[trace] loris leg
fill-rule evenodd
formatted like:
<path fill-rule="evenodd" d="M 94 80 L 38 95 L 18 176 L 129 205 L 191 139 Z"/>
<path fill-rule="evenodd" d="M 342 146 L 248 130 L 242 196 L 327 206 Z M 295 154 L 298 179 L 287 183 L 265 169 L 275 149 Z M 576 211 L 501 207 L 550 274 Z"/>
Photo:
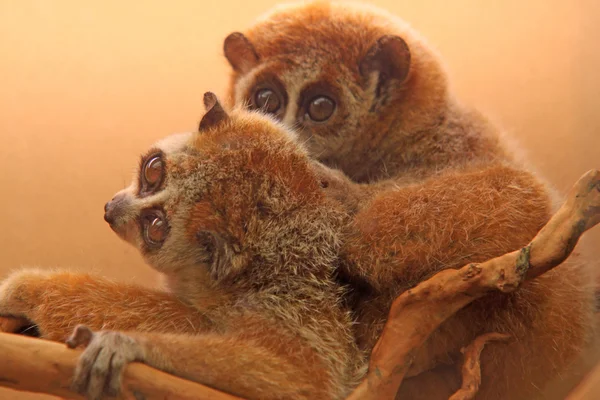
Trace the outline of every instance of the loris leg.
<path fill-rule="evenodd" d="M 124 368 L 130 362 L 137 361 L 169 373 L 210 386 L 219 390 L 247 398 L 274 399 L 322 399 L 340 397 L 332 388 L 329 371 L 321 366 L 316 357 L 310 357 L 310 350 L 302 345 L 299 340 L 287 337 L 281 333 L 273 335 L 276 331 L 265 326 L 261 335 L 246 335 L 255 328 L 240 327 L 244 333 L 185 335 L 106 331 L 93 333 L 86 327 L 78 326 L 67 342 L 70 348 L 82 345 L 87 346 L 79 360 L 73 381 L 74 389 L 92 399 L 98 399 L 105 395 L 116 395 L 120 393 Z"/>
<path fill-rule="evenodd" d="M 22 270 L 11 275 L 0 284 L 0 316 L 17 318 L 3 318 L 0 327 L 4 331 L 16 332 L 27 323 L 34 323 L 42 338 L 64 342 L 77 324 L 85 324 L 96 329 L 116 329 L 161 332 L 195 333 L 202 330 L 209 323 L 204 316 L 194 308 L 188 306 L 169 293 L 110 281 L 93 275 L 64 272 L 54 272 L 34 270 Z"/>

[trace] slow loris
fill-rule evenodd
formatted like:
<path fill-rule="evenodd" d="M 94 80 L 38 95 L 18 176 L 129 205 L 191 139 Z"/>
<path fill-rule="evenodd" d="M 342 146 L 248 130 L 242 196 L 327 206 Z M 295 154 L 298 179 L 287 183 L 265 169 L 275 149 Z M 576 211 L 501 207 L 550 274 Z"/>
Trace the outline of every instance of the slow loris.
<path fill-rule="evenodd" d="M 171 136 L 159 142 L 142 156 L 140 166 L 131 185 L 118 193 L 106 206 L 105 219 L 120 237 L 137 248 L 149 264 L 165 276 L 170 291 L 163 293 L 139 287 L 108 282 L 98 277 L 62 272 L 44 272 L 25 270 L 11 275 L 0 286 L 0 315 L 16 317 L 37 324 L 42 337 L 64 340 L 78 323 L 71 344 L 97 329 L 80 359 L 74 382 L 76 389 L 92 400 L 119 393 L 123 368 L 133 360 L 250 399 L 343 399 L 354 385 L 365 361 L 352 336 L 350 312 L 343 306 L 342 289 L 334 278 L 342 234 L 347 225 L 347 215 L 338 202 L 327 197 L 305 151 L 297 145 L 289 131 L 257 114 L 243 111 L 227 113 L 211 93 L 205 95 L 208 111 L 201 120 L 199 132 Z"/>
<path fill-rule="evenodd" d="M 434 272 L 492 258 L 526 245 L 551 215 L 556 195 L 515 154 L 519 151 L 506 142 L 500 131 L 477 111 L 460 103 L 451 92 L 441 59 L 423 38 L 403 21 L 377 8 L 353 3 L 335 3 L 321 1 L 278 6 L 243 33 L 237 32 L 225 38 L 224 53 L 232 68 L 229 93 L 232 102 L 270 114 L 295 130 L 314 158 L 350 177 L 356 184 L 340 181 L 337 194 L 350 200 L 355 228 L 344 249 L 346 259 L 341 276 L 355 288 L 351 301 L 358 321 L 356 333 L 362 349 L 371 349 L 386 318 L 391 299 Z M 424 366 L 457 360 L 459 349 L 478 333 L 499 331 L 511 333 L 515 339 L 508 347 L 492 346 L 483 353 L 483 382 L 478 399 L 530 399 L 541 395 L 546 384 L 561 377 L 580 352 L 591 332 L 593 305 L 592 271 L 588 264 L 571 262 L 523 287 L 519 292 L 508 295 L 496 294 L 472 304 L 435 332 L 418 357 Z M 421 398 L 431 398 L 417 378 L 413 381 Z"/>

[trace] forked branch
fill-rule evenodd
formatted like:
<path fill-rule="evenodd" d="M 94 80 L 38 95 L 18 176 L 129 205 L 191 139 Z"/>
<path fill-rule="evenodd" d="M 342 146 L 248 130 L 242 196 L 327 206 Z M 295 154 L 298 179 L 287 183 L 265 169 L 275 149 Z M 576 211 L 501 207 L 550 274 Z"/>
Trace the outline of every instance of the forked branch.
<path fill-rule="evenodd" d="M 524 280 L 532 279 L 561 264 L 571 253 L 583 233 L 600 222 L 600 171 L 592 170 L 585 174 L 572 188 L 564 204 L 535 237 L 529 245 L 521 249 L 479 264 L 473 263 L 456 270 L 452 269 L 441 271 L 430 279 L 405 292 L 393 302 L 386 325 L 371 355 L 367 377 L 350 396 L 348 400 L 393 399 L 403 379 L 410 367 L 414 353 L 439 326 L 461 308 L 490 292 L 496 290 L 507 293 L 516 290 Z"/>

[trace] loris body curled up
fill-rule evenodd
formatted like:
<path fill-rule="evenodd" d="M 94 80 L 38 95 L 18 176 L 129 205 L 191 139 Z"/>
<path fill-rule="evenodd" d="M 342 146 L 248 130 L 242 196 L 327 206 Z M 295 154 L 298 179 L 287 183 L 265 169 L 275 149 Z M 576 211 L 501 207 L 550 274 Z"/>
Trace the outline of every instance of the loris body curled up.
<path fill-rule="evenodd" d="M 517 150 L 506 143 L 500 131 L 477 111 L 460 103 L 451 92 L 441 59 L 422 37 L 403 21 L 383 11 L 354 3 L 317 2 L 278 6 L 243 33 L 234 33 L 225 38 L 224 53 L 233 69 L 229 91 L 233 102 L 266 112 L 295 129 L 313 157 L 350 177 L 355 184 L 340 178 L 336 191 L 354 215 L 354 230 L 344 248 L 346 262 L 341 269 L 341 278 L 355 289 L 350 300 L 358 322 L 356 330 L 359 345 L 366 350 L 372 347 L 386 318 L 390 301 L 408 287 L 438 271 L 488 259 L 525 246 L 551 215 L 556 195 L 516 156 Z M 492 346 L 483 353 L 483 380 L 478 399 L 529 399 L 549 396 L 543 391 L 549 383 L 564 378 L 592 334 L 594 300 L 592 269 L 574 257 L 567 265 L 524 285 L 520 291 L 509 295 L 494 294 L 471 305 L 441 327 L 430 339 L 417 358 L 414 374 L 440 364 L 453 363 L 460 358 L 459 349 L 480 333 L 495 331 L 510 333 L 515 339 L 509 346 Z M 406 381 L 402 388 L 416 398 L 444 398 L 450 392 L 430 394 L 429 374 Z"/>

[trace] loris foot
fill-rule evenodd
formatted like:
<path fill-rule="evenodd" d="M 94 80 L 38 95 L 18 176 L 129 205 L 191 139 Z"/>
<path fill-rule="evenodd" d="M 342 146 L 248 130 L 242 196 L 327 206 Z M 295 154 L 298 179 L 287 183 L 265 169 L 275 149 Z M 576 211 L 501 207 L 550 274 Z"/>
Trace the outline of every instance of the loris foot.
<path fill-rule="evenodd" d="M 73 348 L 84 345 L 86 348 L 80 357 L 73 377 L 72 388 L 90 400 L 98 400 L 104 397 L 114 397 L 120 394 L 124 369 L 129 362 L 143 360 L 143 350 L 137 340 L 120 332 L 110 331 L 93 332 L 87 327 L 83 325 L 78 325 L 71 336 L 67 339 L 66 343 L 69 348 Z"/>

